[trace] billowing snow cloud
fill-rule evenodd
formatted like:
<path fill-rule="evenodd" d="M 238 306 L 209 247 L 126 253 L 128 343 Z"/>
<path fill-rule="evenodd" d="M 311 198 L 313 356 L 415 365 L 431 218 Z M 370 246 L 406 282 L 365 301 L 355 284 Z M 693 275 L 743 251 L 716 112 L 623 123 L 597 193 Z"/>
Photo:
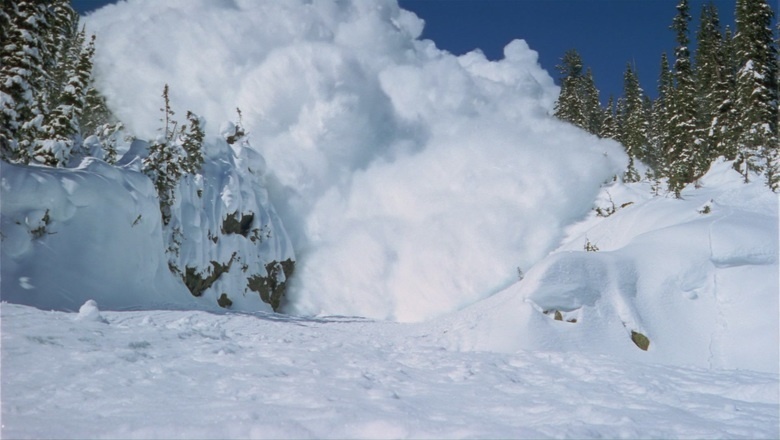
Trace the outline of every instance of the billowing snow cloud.
<path fill-rule="evenodd" d="M 267 159 L 271 195 L 295 243 L 299 265 L 288 296 L 287 311 L 295 313 L 356 315 L 405 321 L 422 320 L 452 311 L 492 294 L 517 278 L 517 268 L 527 269 L 559 243 L 564 227 L 588 212 L 601 184 L 623 169 L 625 158 L 617 143 L 599 140 L 549 116 L 558 89 L 537 61 L 537 54 L 520 39 L 507 44 L 504 59 L 493 63 L 477 51 L 458 57 L 437 49 L 432 41 L 419 40 L 424 22 L 392 1 L 297 1 L 213 0 L 187 1 L 132 0 L 104 8 L 85 19 L 89 31 L 98 33 L 97 80 L 117 114 L 138 136 L 153 137 L 159 128 L 162 85 L 169 83 L 173 107 L 180 116 L 188 109 L 206 117 L 213 136 L 221 122 L 233 118 L 239 106 L 254 145 Z"/>

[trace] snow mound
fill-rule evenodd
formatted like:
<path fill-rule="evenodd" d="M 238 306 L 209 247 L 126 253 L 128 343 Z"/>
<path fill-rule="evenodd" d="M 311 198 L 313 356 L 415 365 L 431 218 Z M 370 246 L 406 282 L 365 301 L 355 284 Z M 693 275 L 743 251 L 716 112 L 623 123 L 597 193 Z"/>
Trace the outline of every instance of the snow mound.
<path fill-rule="evenodd" d="M 632 201 L 604 219 L 596 215 L 570 228 L 568 242 L 530 269 L 522 281 L 503 292 L 451 318 L 456 330 L 451 342 L 455 348 L 512 351 L 517 349 L 554 350 L 608 354 L 629 359 L 682 365 L 777 372 L 780 361 L 779 327 L 778 198 L 759 181 L 744 185 L 730 163 L 718 162 L 701 181 L 702 189 L 687 188 L 680 199 L 648 196 L 647 183 L 606 186 L 604 200 L 612 200 L 618 207 Z M 646 351 L 639 350 L 638 334 L 650 341 Z"/>
<path fill-rule="evenodd" d="M 32 166 L 17 166 L 0 161 L 0 228 L 2 232 L 0 289 L 2 300 L 47 309 L 75 311 L 88 300 L 95 299 L 106 309 L 165 308 L 183 308 L 196 306 L 185 287 L 170 274 L 164 250 L 157 196 L 151 181 L 141 173 L 111 166 L 97 159 L 86 159 L 78 169 L 56 169 Z"/>
<path fill-rule="evenodd" d="M 431 41 L 419 40 L 424 22 L 391 0 L 376 1 L 172 2 L 133 0 L 109 6 L 85 18 L 88 29 L 98 34 L 95 62 L 99 86 L 112 108 L 134 133 L 151 138 L 159 127 L 160 90 L 169 82 L 172 106 L 179 115 L 188 109 L 212 121 L 224 120 L 238 105 L 254 144 L 268 162 L 268 193 L 291 237 L 298 262 L 284 311 L 301 315 L 342 314 L 405 321 L 425 320 L 463 307 L 506 287 L 514 278 L 518 267 L 526 270 L 559 244 L 565 227 L 586 215 L 602 184 L 624 168 L 626 159 L 619 144 L 590 136 L 549 116 L 558 90 L 550 76 L 539 66 L 536 53 L 521 39 L 507 44 L 504 59 L 492 63 L 477 51 L 458 57 L 437 49 Z"/>
<path fill-rule="evenodd" d="M 79 309 L 78 313 L 74 320 L 81 321 L 108 323 L 101 315 L 96 301 L 92 300 L 87 300 Z"/>
<path fill-rule="evenodd" d="M 96 159 L 86 159 L 78 169 L 57 169 L 0 163 L 2 254 L 2 300 L 46 309 L 75 310 L 86 301 L 94 299 L 107 310 L 167 308 L 190 309 L 272 310 L 271 303 L 292 270 L 294 258 L 291 242 L 265 191 L 264 163 L 259 154 L 239 144 L 230 147 L 224 140 L 216 140 L 205 147 L 207 160 L 201 173 L 186 177 L 178 187 L 170 224 L 163 229 L 157 195 L 150 179 L 138 171 L 147 144 L 136 140 L 116 168 Z"/>

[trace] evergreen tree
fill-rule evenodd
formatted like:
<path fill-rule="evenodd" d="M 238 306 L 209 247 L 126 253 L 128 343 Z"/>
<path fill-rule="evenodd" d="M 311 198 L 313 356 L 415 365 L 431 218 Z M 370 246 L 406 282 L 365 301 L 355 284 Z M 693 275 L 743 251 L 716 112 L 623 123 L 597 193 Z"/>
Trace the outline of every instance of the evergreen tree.
<path fill-rule="evenodd" d="M 587 73 L 583 75 L 583 64 L 580 55 L 573 49 L 566 52 L 562 58 L 562 63 L 556 67 L 561 74 L 561 91 L 554 108 L 554 115 L 560 119 L 571 123 L 595 135 L 599 135 L 604 116 L 599 99 L 599 92 L 595 85 L 591 69 L 587 69 Z"/>
<path fill-rule="evenodd" d="M 46 70 L 45 59 L 49 52 L 44 37 L 49 31 L 48 10 L 43 2 L 22 0 L 2 2 L 2 19 L 7 25 L 3 27 L 4 40 L 0 48 L 0 58 L 4 62 L 0 66 L 0 155 L 3 159 L 13 162 L 28 163 L 31 157 L 31 148 L 33 140 L 37 137 L 44 114 L 49 113 L 44 99 L 44 88 L 49 77 Z"/>
<path fill-rule="evenodd" d="M 714 146 L 714 156 L 723 156 L 728 160 L 734 160 L 737 156 L 737 130 L 735 129 L 737 118 L 735 103 L 736 99 L 736 81 L 737 61 L 731 29 L 727 25 L 721 44 L 722 65 L 719 71 L 720 75 L 719 80 L 716 85 L 717 89 L 713 91 L 713 103 L 717 105 L 714 116 L 709 128 Z"/>
<path fill-rule="evenodd" d="M 150 144 L 147 157 L 143 159 L 143 171 L 153 182 L 158 194 L 163 225 L 168 225 L 171 219 L 171 207 L 175 201 L 175 190 L 183 174 L 182 163 L 182 157 L 180 149 L 174 142 L 175 130 L 175 123 L 172 119 L 174 113 L 170 106 L 168 85 L 166 84 L 163 91 L 164 107 L 160 109 L 164 114 L 160 121 L 163 122 L 162 135 Z"/>
<path fill-rule="evenodd" d="M 556 66 L 561 75 L 561 91 L 554 108 L 554 115 L 560 119 L 566 121 L 583 128 L 587 126 L 587 117 L 584 110 L 584 106 L 582 89 L 583 83 L 583 65 L 581 57 L 576 50 L 572 49 L 565 53 L 561 60 L 561 64 Z"/>
<path fill-rule="evenodd" d="M 618 130 L 617 127 L 617 123 L 615 117 L 615 106 L 613 97 L 610 96 L 607 104 L 603 111 L 601 129 L 598 135 L 600 138 L 616 139 Z"/>
<path fill-rule="evenodd" d="M 714 159 L 721 154 L 718 148 L 722 143 L 720 137 L 722 133 L 716 126 L 720 117 L 720 109 L 729 98 L 728 80 L 718 13 L 714 4 L 710 3 L 702 7 L 699 29 L 697 35 L 696 67 L 695 71 L 696 83 L 696 106 L 698 111 L 697 122 L 697 138 L 701 139 L 699 161 L 695 166 L 697 170 L 706 170 Z"/>
<path fill-rule="evenodd" d="M 204 161 L 202 149 L 205 134 L 199 117 L 190 111 L 188 111 L 186 116 L 189 123 L 182 126 L 181 135 L 181 145 L 186 155 L 182 163 L 182 172 L 189 174 L 196 174 L 200 172 Z"/>
<path fill-rule="evenodd" d="M 60 100 L 60 95 L 64 90 L 64 86 L 68 83 L 75 65 L 78 61 L 84 42 L 84 32 L 79 32 L 78 25 L 79 20 L 78 13 L 71 8 L 69 0 L 50 0 L 49 15 L 51 23 L 51 31 L 44 35 L 44 40 L 48 48 L 45 66 L 50 75 L 45 91 L 48 108 L 55 108 Z"/>
<path fill-rule="evenodd" d="M 653 105 L 653 120 L 652 139 L 654 150 L 656 153 L 656 160 L 650 164 L 653 168 L 657 176 L 668 176 L 667 172 L 669 167 L 668 162 L 667 155 L 671 148 L 672 143 L 671 139 L 672 99 L 674 95 L 674 80 L 673 73 L 670 67 L 666 53 L 663 53 L 661 59 L 660 75 L 658 82 L 658 96 Z"/>
<path fill-rule="evenodd" d="M 92 58 L 94 54 L 94 36 L 85 48 L 81 44 L 84 40 L 84 31 L 78 32 L 69 45 L 73 48 L 72 53 L 63 64 L 67 66 L 64 70 L 67 81 L 64 86 L 54 88 L 59 92 L 52 104 L 57 104 L 46 118 L 42 131 L 46 138 L 37 141 L 34 145 L 34 157 L 40 162 L 52 166 L 62 166 L 67 164 L 73 152 L 74 147 L 80 149 L 81 145 L 79 121 L 85 104 L 87 89 L 91 76 L 92 68 Z M 83 151 L 75 151 L 81 155 L 85 155 Z"/>
<path fill-rule="evenodd" d="M 765 0 L 738 0 L 736 12 L 737 33 L 734 38 L 738 63 L 738 70 L 736 76 L 736 114 L 738 118 L 735 125 L 738 151 L 737 165 L 747 182 L 750 172 L 765 172 L 770 186 L 777 190 L 776 182 L 778 147 L 777 125 L 778 121 L 778 108 L 777 51 L 771 26 L 773 11 Z"/>
<path fill-rule="evenodd" d="M 604 116 L 604 112 L 601 106 L 599 98 L 599 92 L 595 85 L 595 82 L 590 68 L 589 67 L 583 80 L 581 92 L 582 94 L 583 112 L 586 118 L 586 124 L 584 127 L 589 133 L 599 135 L 601 131 L 601 127 L 603 123 Z"/>
<path fill-rule="evenodd" d="M 624 77 L 624 92 L 621 119 L 617 140 L 623 144 L 629 157 L 630 162 L 624 179 L 630 182 L 640 180 L 634 165 L 635 159 L 643 160 L 648 147 L 648 122 L 645 110 L 644 94 L 639 84 L 638 78 L 632 66 L 628 63 Z"/>
<path fill-rule="evenodd" d="M 671 27 L 675 32 L 678 45 L 675 50 L 674 78 L 676 85 L 670 100 L 669 143 L 665 152 L 667 167 L 665 172 L 669 179 L 669 187 L 678 197 L 683 187 L 697 178 L 700 171 L 695 165 L 701 162 L 698 158 L 700 140 L 696 138 L 696 132 L 695 83 L 694 74 L 690 58 L 688 31 L 688 24 L 691 20 L 687 0 L 681 0 L 677 7 L 678 12 Z"/>
<path fill-rule="evenodd" d="M 32 160 L 51 166 L 67 165 L 74 148 L 81 154 L 82 138 L 80 118 L 86 103 L 91 78 L 94 37 L 88 45 L 84 46 L 85 30 L 78 31 L 78 14 L 72 9 L 69 0 L 22 0 L 14 2 L 1 2 L 2 42 L 0 47 L 0 158 L 11 162 L 28 163 Z"/>

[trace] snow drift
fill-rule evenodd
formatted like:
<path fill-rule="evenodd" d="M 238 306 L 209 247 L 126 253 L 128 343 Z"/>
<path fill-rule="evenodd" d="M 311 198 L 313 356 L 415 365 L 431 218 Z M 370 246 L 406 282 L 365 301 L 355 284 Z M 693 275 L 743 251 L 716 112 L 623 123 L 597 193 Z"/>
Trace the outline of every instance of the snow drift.
<path fill-rule="evenodd" d="M 558 244 L 566 226 L 587 214 L 601 184 L 623 169 L 626 160 L 618 143 L 596 139 L 548 116 L 558 91 L 549 75 L 538 66 L 536 53 L 519 39 L 506 46 L 504 59 L 493 63 L 476 51 L 460 57 L 438 50 L 432 41 L 419 40 L 424 22 L 392 1 L 364 2 L 149 1 L 137 0 L 108 6 L 85 18 L 88 29 L 99 35 L 96 60 L 98 84 L 119 117 L 136 133 L 150 138 L 158 128 L 159 92 L 170 83 L 172 104 L 179 113 L 189 109 L 211 121 L 226 120 L 238 105 L 254 144 L 268 162 L 270 196 L 291 236 L 299 260 L 284 310 L 300 314 L 345 314 L 406 321 L 423 320 L 458 309 L 503 288 L 515 278 L 518 267 L 526 270 Z"/>
<path fill-rule="evenodd" d="M 617 209 L 605 219 L 595 214 L 570 228 L 566 243 L 533 267 L 522 281 L 489 299 L 442 321 L 442 335 L 453 348 L 514 352 L 519 349 L 601 353 L 626 359 L 721 369 L 747 369 L 777 373 L 780 363 L 780 327 L 778 323 L 780 282 L 778 266 L 778 198 L 759 180 L 746 185 L 729 162 L 717 162 L 699 182 L 700 188 L 686 187 L 680 199 L 652 196 L 648 182 L 625 185 L 617 182 L 604 188 L 599 203 L 605 212 Z M 633 332 L 646 336 L 650 344 L 644 352 L 632 340 Z"/>
<path fill-rule="evenodd" d="M 290 240 L 268 197 L 264 184 L 264 163 L 257 153 L 238 144 L 230 146 L 223 140 L 215 140 L 205 149 L 206 162 L 201 174 L 186 177 L 177 190 L 170 227 L 163 228 L 156 191 L 150 179 L 141 173 L 139 156 L 146 152 L 146 143 L 137 140 L 115 168 L 98 159 L 88 158 L 77 169 L 58 169 L 0 163 L 0 180 L 2 248 L 1 287 L 3 300 L 47 309 L 74 310 L 91 298 L 107 309 L 198 308 L 213 310 L 228 306 L 234 310 L 271 310 L 271 292 L 262 289 L 262 285 L 285 283 L 284 271 L 277 271 L 276 266 L 294 258 Z M 230 219 L 242 228 L 230 228 Z"/>
<path fill-rule="evenodd" d="M 160 225 L 159 207 L 152 182 L 140 173 L 122 170 L 95 159 L 88 159 L 77 169 L 56 169 L 32 166 L 15 166 L 0 160 L 0 226 L 2 230 L 0 289 L 3 301 L 32 305 L 43 309 L 76 310 L 88 299 L 97 298 L 105 308 L 193 307 L 194 303 L 183 284 L 177 283 L 168 270 Z"/>

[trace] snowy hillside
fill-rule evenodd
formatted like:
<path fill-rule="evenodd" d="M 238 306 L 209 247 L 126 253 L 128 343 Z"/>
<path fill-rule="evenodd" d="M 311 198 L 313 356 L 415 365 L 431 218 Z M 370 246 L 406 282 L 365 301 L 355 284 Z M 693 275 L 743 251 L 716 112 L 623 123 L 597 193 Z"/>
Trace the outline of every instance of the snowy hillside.
<path fill-rule="evenodd" d="M 687 187 L 681 200 L 670 196 L 652 196 L 649 182 L 625 185 L 618 182 L 605 186 L 596 206 L 607 216 L 599 216 L 595 210 L 588 219 L 570 227 L 564 244 L 532 268 L 519 283 L 445 320 L 459 336 L 452 348 L 512 352 L 519 349 L 609 354 L 630 360 L 716 368 L 757 370 L 777 373 L 780 366 L 779 321 L 780 273 L 778 269 L 778 198 L 759 181 L 745 184 L 730 163 L 718 162 L 700 181 L 701 188 Z M 645 336 L 650 341 L 647 351 L 641 351 L 632 339 L 632 332 Z"/>

